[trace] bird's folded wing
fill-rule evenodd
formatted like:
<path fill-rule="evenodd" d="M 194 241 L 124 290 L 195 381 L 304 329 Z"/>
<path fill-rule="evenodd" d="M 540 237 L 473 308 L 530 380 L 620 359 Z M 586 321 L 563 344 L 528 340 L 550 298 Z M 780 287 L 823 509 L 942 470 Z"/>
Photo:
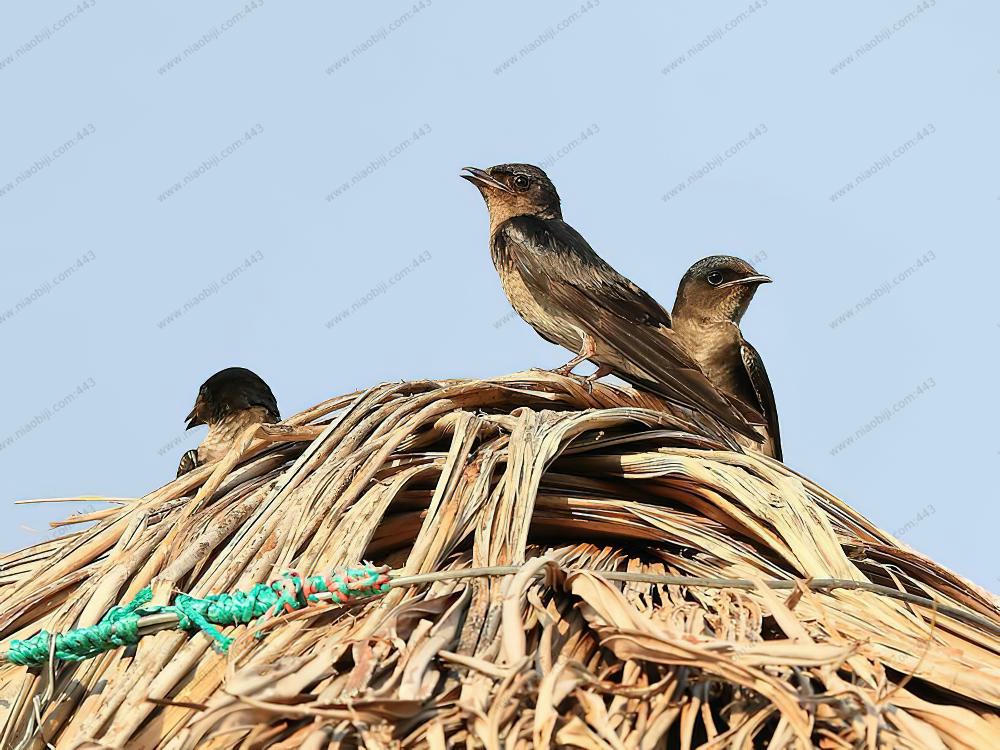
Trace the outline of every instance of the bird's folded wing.
<path fill-rule="evenodd" d="M 553 304 L 567 311 L 591 336 L 616 350 L 630 366 L 647 377 L 637 379 L 637 373 L 623 370 L 612 362 L 602 363 L 611 367 L 619 377 L 647 388 L 682 406 L 703 411 L 740 433 L 757 441 L 762 439 L 749 423 L 760 416 L 746 405 L 736 404 L 715 388 L 686 351 L 672 336 L 669 314 L 653 298 L 602 260 L 578 233 L 563 222 L 544 222 L 528 217 L 520 217 L 507 223 L 505 237 L 509 253 L 526 285 Z"/>
<path fill-rule="evenodd" d="M 761 356 L 753 346 L 744 340 L 741 347 L 741 356 L 751 384 L 760 405 L 763 415 L 766 419 L 768 435 L 774 446 L 775 456 L 779 461 L 783 460 L 776 405 L 773 390 Z"/>
<path fill-rule="evenodd" d="M 608 310 L 578 288 L 560 281 L 554 284 L 554 296 L 582 316 L 581 325 L 595 338 L 612 346 L 631 367 L 627 370 L 607 362 L 619 377 L 636 385 L 647 388 L 682 406 L 699 410 L 717 419 L 737 432 L 759 442 L 761 436 L 753 429 L 751 422 L 764 422 L 752 408 L 729 398 L 715 387 L 696 364 L 687 367 L 689 356 L 673 338 L 672 329 L 633 323 Z"/>
<path fill-rule="evenodd" d="M 181 477 L 198 467 L 198 452 L 195 448 L 184 453 L 179 463 L 179 464 L 176 476 Z"/>

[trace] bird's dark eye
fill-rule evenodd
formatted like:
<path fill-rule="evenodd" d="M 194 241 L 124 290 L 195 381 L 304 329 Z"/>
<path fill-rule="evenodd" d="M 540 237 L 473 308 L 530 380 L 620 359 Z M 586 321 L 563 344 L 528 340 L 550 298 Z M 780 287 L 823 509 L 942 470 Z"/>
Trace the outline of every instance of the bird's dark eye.
<path fill-rule="evenodd" d="M 519 191 L 525 191 L 529 188 L 530 184 L 530 178 L 523 174 L 519 174 L 514 177 L 513 182 L 513 186 Z"/>
<path fill-rule="evenodd" d="M 718 271 L 713 271 L 708 274 L 706 278 L 709 284 L 716 286 L 722 283 L 724 278 L 722 273 Z"/>

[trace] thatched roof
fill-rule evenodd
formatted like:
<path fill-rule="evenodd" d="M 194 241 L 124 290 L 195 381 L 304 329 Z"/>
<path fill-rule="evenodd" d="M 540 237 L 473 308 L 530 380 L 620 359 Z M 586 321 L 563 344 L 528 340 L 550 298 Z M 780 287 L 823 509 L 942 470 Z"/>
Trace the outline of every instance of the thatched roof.
<path fill-rule="evenodd" d="M 203 633 L 165 630 L 83 661 L 0 667 L 1 747 L 70 748 L 581 747 L 1000 748 L 1000 610 L 991 595 L 906 547 L 814 483 L 772 460 L 728 450 L 695 417 L 676 414 L 651 397 L 599 383 L 592 391 L 575 379 L 532 371 L 486 381 L 425 381 L 387 384 L 332 400 L 243 439 L 219 465 L 209 465 L 138 499 L 72 520 L 97 520 L 88 530 L 0 558 L 0 650 L 43 629 L 57 633 L 92 624 L 151 584 L 155 603 L 167 604 L 177 591 L 199 596 L 249 588 L 293 567 L 307 575 L 369 560 L 392 567 L 395 581 L 387 594 L 344 605 L 323 602 L 251 625 L 225 629 L 236 640 L 225 655 Z M 460 571 L 493 566 L 517 574 L 457 576 Z M 840 586 L 810 584 L 811 579 L 844 579 Z"/>

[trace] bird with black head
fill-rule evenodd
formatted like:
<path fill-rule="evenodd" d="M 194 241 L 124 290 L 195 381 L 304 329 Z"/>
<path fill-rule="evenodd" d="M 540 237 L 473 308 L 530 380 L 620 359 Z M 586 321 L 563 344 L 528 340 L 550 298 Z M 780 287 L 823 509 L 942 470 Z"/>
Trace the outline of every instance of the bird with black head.
<path fill-rule="evenodd" d="M 218 459 L 226 454 L 234 442 L 247 427 L 257 424 L 273 424 L 281 420 L 276 400 L 268 384 L 255 373 L 248 369 L 240 367 L 230 367 L 216 373 L 204 382 L 200 388 L 193 408 L 186 418 L 188 429 L 201 425 L 208 425 L 209 431 L 199 447 L 185 453 L 180 462 L 177 473 L 178 478 L 201 465 Z"/>

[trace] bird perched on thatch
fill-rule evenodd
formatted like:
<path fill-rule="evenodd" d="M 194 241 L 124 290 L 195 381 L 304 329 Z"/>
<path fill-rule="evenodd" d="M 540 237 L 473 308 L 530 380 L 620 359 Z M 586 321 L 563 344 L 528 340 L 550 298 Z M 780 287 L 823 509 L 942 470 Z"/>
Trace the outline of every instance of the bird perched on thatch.
<path fill-rule="evenodd" d="M 742 335 L 740 323 L 759 285 L 772 282 L 770 278 L 757 272 L 749 263 L 733 256 L 711 256 L 696 262 L 681 279 L 672 313 L 673 329 L 678 339 L 698 363 L 715 386 L 749 404 L 765 417 L 766 423 L 762 430 L 767 440 L 756 448 L 766 455 L 782 460 L 779 426 L 773 390 L 760 354 Z"/>
<path fill-rule="evenodd" d="M 238 367 L 232 367 L 220 371 L 209 378 L 200 388 L 193 408 L 187 417 L 187 429 L 204 424 L 209 425 L 208 433 L 198 448 L 186 452 L 180 462 L 177 473 L 178 477 L 207 462 L 219 459 L 226 454 L 236 439 L 247 427 L 260 423 L 272 424 L 281 420 L 276 400 L 270 388 L 263 379 L 249 369 Z"/>
<path fill-rule="evenodd" d="M 671 329 L 670 315 L 652 297 L 604 261 L 575 229 L 563 221 L 559 196 L 552 182 L 540 168 L 525 164 L 503 164 L 485 170 L 468 167 L 462 176 L 478 187 L 489 209 L 491 254 L 505 292 L 515 311 L 545 339 L 578 354 L 557 372 L 567 374 L 582 361 L 589 360 L 599 366 L 591 380 L 611 372 L 638 387 L 644 388 L 684 407 L 700 411 L 757 442 L 761 439 L 750 424 L 764 421 L 751 408 L 720 392 L 708 379 Z"/>

